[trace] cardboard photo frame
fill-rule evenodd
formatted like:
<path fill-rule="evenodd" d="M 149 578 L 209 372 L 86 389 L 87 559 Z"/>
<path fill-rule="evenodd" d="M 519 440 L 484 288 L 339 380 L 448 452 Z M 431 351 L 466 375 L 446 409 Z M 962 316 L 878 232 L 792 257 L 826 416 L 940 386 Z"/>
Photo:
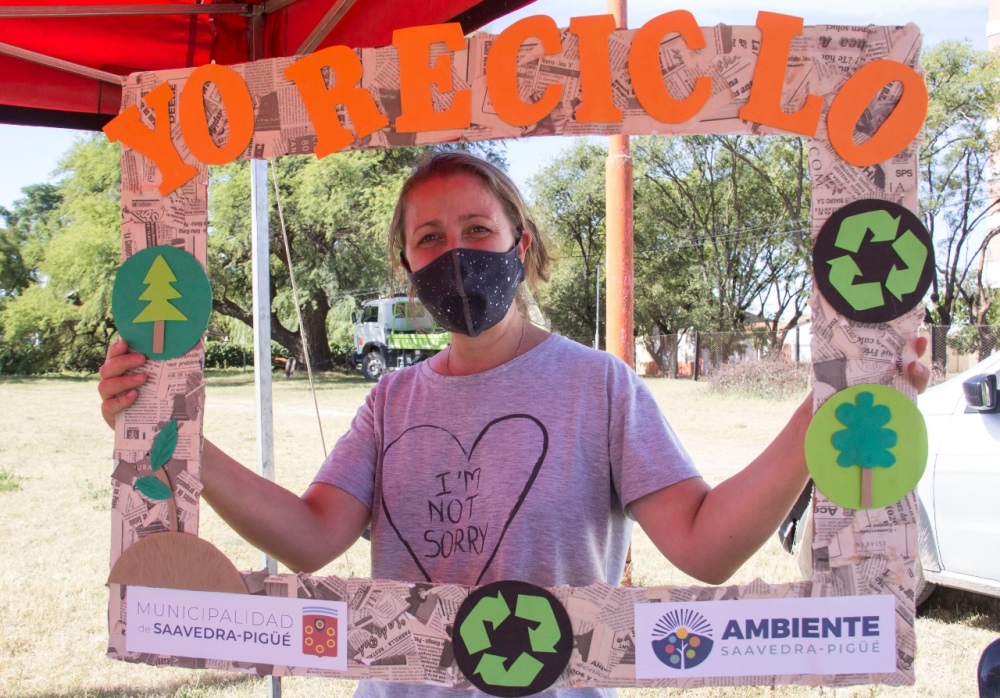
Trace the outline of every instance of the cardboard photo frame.
<path fill-rule="evenodd" d="M 883 199 L 917 212 L 917 160 L 927 95 L 917 64 L 922 36 L 916 26 L 804 26 L 800 18 L 761 11 L 756 25 L 699 27 L 693 14 L 676 10 L 634 29 L 616 29 L 607 16 L 575 17 L 565 30 L 543 15 L 522 20 L 495 36 L 483 33 L 464 38 L 457 24 L 397 30 L 391 46 L 357 50 L 335 46 L 304 57 L 130 75 L 125 87 L 121 114 L 104 129 L 109 138 L 122 144 L 122 259 L 146 248 L 173 244 L 207 263 L 208 166 L 243 158 L 269 159 L 294 154 L 325 155 L 342 150 L 545 135 L 694 134 L 796 135 L 808 137 L 813 235 L 840 208 L 858 199 Z M 618 588 L 603 584 L 549 590 L 568 611 L 577 643 L 555 687 L 628 686 L 913 684 L 918 504 L 912 491 L 890 506 L 860 512 L 836 506 L 819 493 L 813 499 L 812 578 L 802 581 L 709 587 Z M 305 618 L 346 617 L 341 647 L 346 669 L 326 668 L 323 662 L 199 655 L 129 645 L 141 624 L 137 613 L 154 613 L 156 604 L 132 604 L 128 589 L 160 587 L 156 570 L 130 560 L 128 575 L 111 575 L 108 657 L 128 661 L 279 675 L 303 674 L 459 686 L 469 685 L 451 657 L 446 627 L 471 587 L 244 572 L 249 596 L 314 602 L 311 610 L 275 611 L 275 619 L 294 616 L 290 631 L 278 620 L 250 640 L 288 647 L 305 641 Z M 111 560 L 113 567 L 134 548 L 167 534 L 197 536 L 204 388 L 201 345 L 180 357 L 146 363 L 147 381 L 135 406 L 118 416 L 115 432 Z M 769 646 L 802 644 L 815 639 L 795 617 L 795 632 L 778 636 L 768 603 L 794 602 L 804 622 L 838 599 L 879 598 L 884 605 L 874 626 L 853 621 L 822 639 L 854 663 L 819 663 L 793 656 L 790 663 L 755 663 L 722 676 L 703 672 L 709 662 L 656 675 L 637 668 L 638 656 L 637 615 L 659 603 L 689 603 L 714 630 L 715 652 L 766 627 Z M 866 325 L 844 318 L 817 292 L 811 299 L 816 406 L 841 389 L 868 383 L 888 385 L 915 400 L 914 390 L 902 372 L 906 344 L 920 326 L 920 307 L 888 322 Z M 151 451 L 157 436 L 169 421 L 176 422 L 175 444 L 163 469 L 172 487 L 171 506 L 147 499 L 134 483 L 153 474 Z M 711 604 L 725 601 L 749 614 L 746 620 L 709 623 Z M 876 653 L 861 628 L 878 627 L 882 646 Z M 680 626 L 650 630 L 659 644 Z M 224 593 L 190 586 L 172 577 L 172 589 Z M 169 603 L 194 613 L 192 603 L 171 595 Z M 863 641 L 868 656 L 882 663 L 855 662 Z M 215 626 L 194 623 L 188 634 Z"/>

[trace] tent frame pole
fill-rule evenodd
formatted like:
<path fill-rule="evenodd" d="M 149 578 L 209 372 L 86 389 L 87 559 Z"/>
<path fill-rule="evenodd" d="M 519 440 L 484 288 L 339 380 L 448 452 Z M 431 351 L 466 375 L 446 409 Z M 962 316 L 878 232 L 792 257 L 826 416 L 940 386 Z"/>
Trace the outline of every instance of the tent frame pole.
<path fill-rule="evenodd" d="M 258 473 L 272 482 L 275 478 L 271 354 L 270 338 L 271 330 L 268 205 L 267 160 L 254 159 L 250 161 L 252 227 L 252 295 L 254 326 L 254 369 L 256 400 L 257 456 Z M 269 683 L 268 698 L 281 698 L 280 677 L 271 676 Z M 262 552 L 262 563 L 272 575 L 277 573 L 277 560 Z"/>
<path fill-rule="evenodd" d="M 11 45 L 0 41 L 0 54 L 74 74 L 119 86 L 124 84 L 126 78 L 115 74 L 57 58 Z"/>
<path fill-rule="evenodd" d="M 207 15 L 232 14 L 251 15 L 252 4 L 246 3 L 221 3 L 219 4 L 160 4 L 138 5 L 117 5 L 113 6 L 95 5 L 34 6 L 14 5 L 0 7 L 0 18 L 39 18 L 64 17 L 121 16 L 176 15 Z"/>

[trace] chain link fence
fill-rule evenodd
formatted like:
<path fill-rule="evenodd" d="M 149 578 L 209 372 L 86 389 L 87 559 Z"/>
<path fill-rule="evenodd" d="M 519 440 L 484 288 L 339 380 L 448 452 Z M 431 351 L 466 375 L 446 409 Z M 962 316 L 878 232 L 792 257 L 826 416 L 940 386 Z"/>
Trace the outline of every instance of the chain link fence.
<path fill-rule="evenodd" d="M 678 334 L 638 336 L 635 341 L 635 370 L 642 376 L 700 380 L 711 376 L 725 366 L 740 363 L 776 360 L 790 365 L 809 364 L 811 360 L 811 329 L 808 322 L 800 326 L 777 332 L 759 329 L 742 332 L 704 332 L 692 331 Z M 1000 325 L 960 326 L 922 326 L 919 335 L 929 338 L 929 349 L 923 360 L 932 367 L 936 380 L 966 370 L 1000 349 Z M 571 338 L 583 344 L 594 347 L 595 337 Z"/>
<path fill-rule="evenodd" d="M 756 330 L 744 332 L 691 332 L 669 335 L 655 335 L 636 337 L 635 368 L 640 375 L 699 380 L 710 377 L 723 367 L 731 364 L 775 360 L 790 364 L 809 363 L 809 337 L 796 328 L 780 331 Z"/>
<path fill-rule="evenodd" d="M 968 325 L 956 326 L 933 325 L 922 329 L 921 334 L 927 336 L 930 341 L 929 360 L 933 369 L 934 381 L 949 375 L 962 372 L 981 361 L 1000 349 L 1000 325 Z"/>

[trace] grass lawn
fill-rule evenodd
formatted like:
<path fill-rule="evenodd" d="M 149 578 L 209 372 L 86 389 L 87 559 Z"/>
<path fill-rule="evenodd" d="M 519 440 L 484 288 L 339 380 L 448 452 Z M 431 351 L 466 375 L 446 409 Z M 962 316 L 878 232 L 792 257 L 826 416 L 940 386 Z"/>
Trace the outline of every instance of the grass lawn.
<path fill-rule="evenodd" d="M 114 696 L 243 697 L 268 695 L 264 679 L 227 674 L 156 668 L 110 661 L 104 657 L 107 636 L 105 580 L 108 572 L 110 484 L 112 436 L 99 415 L 96 379 L 52 379 L 0 380 L 0 648 L 0 696 Z M 933 696 L 967 698 L 976 695 L 975 672 L 980 651 L 1000 633 L 1000 604 L 994 599 L 939 589 L 918 618 L 917 685 L 912 687 L 863 686 L 840 690 L 804 687 L 705 689 L 684 692 L 693 696 Z M 703 383 L 651 379 L 649 384 L 662 408 L 707 478 L 715 483 L 748 462 L 780 428 L 799 400 L 772 402 L 712 394 Z M 303 490 L 324 456 L 309 386 L 301 376 L 287 382 L 278 376 L 274 385 L 275 449 L 278 481 L 295 491 Z M 256 461 L 252 373 L 227 373 L 208 376 L 205 434 L 245 464 Z M 327 447 L 344 431 L 369 388 L 359 378 L 322 378 L 318 395 Z M 222 549 L 241 570 L 261 568 L 260 554 L 236 537 L 207 506 L 202 508 L 201 535 Z M 758 577 L 774 583 L 799 578 L 794 561 L 772 540 L 731 581 L 742 584 Z M 667 564 L 637 528 L 633 554 L 636 585 L 684 584 L 690 581 Z M 350 682 L 297 678 L 283 681 L 284 696 L 349 696 L 354 687 Z M 320 574 L 365 577 L 369 572 L 367 544 L 363 541 Z M 670 691 L 621 690 L 622 697 L 662 695 Z"/>

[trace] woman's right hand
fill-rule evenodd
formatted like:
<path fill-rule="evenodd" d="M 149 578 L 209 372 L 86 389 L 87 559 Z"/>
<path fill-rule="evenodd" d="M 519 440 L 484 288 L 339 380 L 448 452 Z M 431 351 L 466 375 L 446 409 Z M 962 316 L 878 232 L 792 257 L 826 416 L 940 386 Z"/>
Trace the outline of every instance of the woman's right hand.
<path fill-rule="evenodd" d="M 138 397 L 138 388 L 145 383 L 148 376 L 144 373 L 135 373 L 129 374 L 125 372 L 141 367 L 147 359 L 144 355 L 130 351 L 127 341 L 120 339 L 109 347 L 105 362 L 98 371 L 102 379 L 98 385 L 98 391 L 102 400 L 101 411 L 106 423 L 113 429 L 115 424 L 115 416 L 132 405 Z"/>

